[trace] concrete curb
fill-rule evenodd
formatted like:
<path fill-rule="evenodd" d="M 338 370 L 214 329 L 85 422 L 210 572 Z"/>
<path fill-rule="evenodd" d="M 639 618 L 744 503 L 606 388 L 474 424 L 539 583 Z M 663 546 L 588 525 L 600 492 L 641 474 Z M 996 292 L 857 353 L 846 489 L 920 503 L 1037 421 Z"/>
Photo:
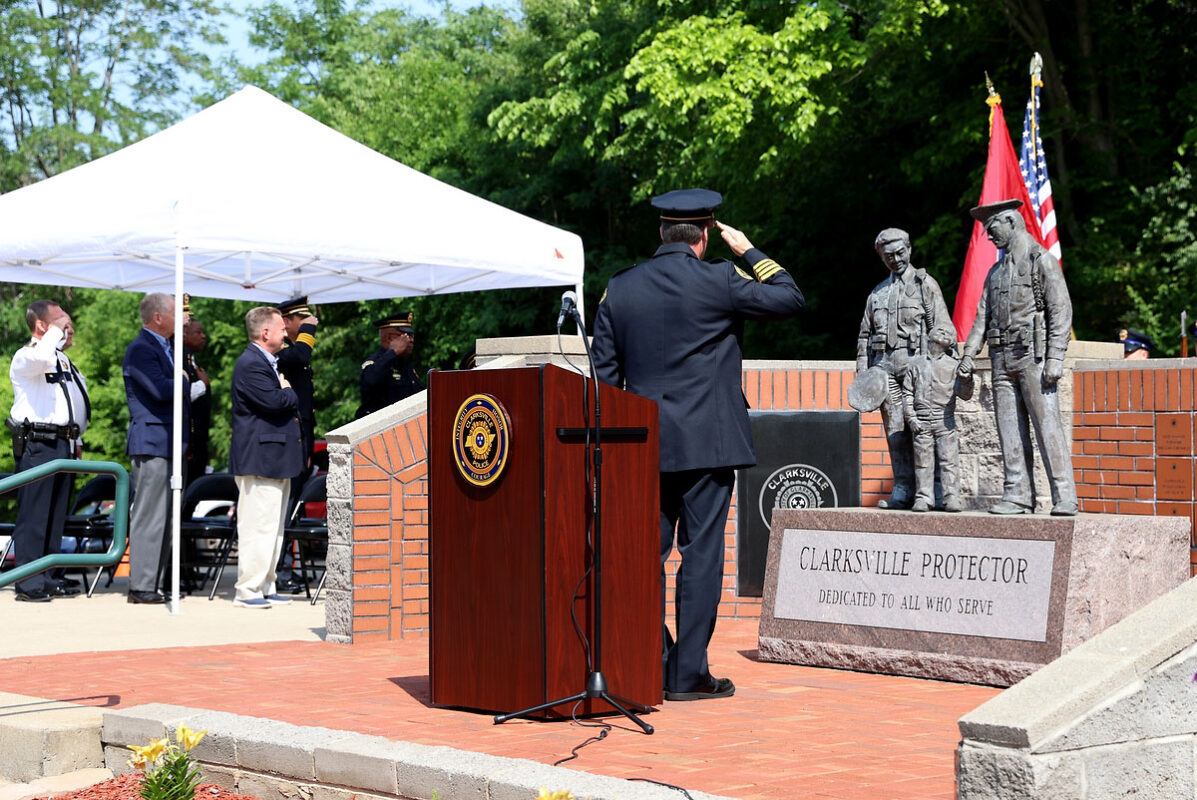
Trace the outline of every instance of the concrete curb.
<path fill-rule="evenodd" d="M 203 767 L 205 781 L 265 800 L 344 800 L 378 798 L 393 800 L 431 800 L 435 791 L 438 800 L 534 800 L 540 788 L 571 791 L 579 800 L 676 800 L 680 794 L 671 788 L 544 765 L 533 761 L 390 740 L 367 735 L 171 705 L 151 704 L 104 712 L 102 735 L 105 762 L 117 775 L 131 770 L 126 764 L 132 745 L 142 745 L 155 738 L 172 737 L 179 724 L 209 733 L 192 753 Z M 688 792 L 696 800 L 729 800 L 692 790 Z"/>

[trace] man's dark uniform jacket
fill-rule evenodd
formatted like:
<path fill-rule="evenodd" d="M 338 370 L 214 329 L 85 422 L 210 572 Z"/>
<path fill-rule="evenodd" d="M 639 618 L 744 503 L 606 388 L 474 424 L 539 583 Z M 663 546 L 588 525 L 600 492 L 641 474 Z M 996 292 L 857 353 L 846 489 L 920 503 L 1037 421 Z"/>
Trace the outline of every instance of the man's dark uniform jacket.
<path fill-rule="evenodd" d="M 315 336 L 316 326 L 309 323 L 301 326 L 295 342 L 286 339 L 284 347 L 277 355 L 278 370 L 290 383 L 295 392 L 298 403 L 298 413 L 303 432 L 304 456 L 305 467 L 311 457 L 314 446 L 314 383 L 311 362 Z"/>
<path fill-rule="evenodd" d="M 787 317 L 802 309 L 804 299 L 791 275 L 754 247 L 743 256 L 757 275 L 742 271 L 729 261 L 700 261 L 688 244 L 677 243 L 662 245 L 650 260 L 616 274 L 610 281 L 595 322 L 594 351 L 598 379 L 656 401 L 659 407 L 660 472 L 672 472 L 719 467 L 745 467 L 756 463 L 741 378 L 743 320 Z"/>
<path fill-rule="evenodd" d="M 390 348 L 379 348 L 362 365 L 360 376 L 360 390 L 362 402 L 355 417 L 360 418 L 424 390 L 424 386 L 409 358 L 400 358 Z"/>
<path fill-rule="evenodd" d="M 212 399 L 210 389 L 190 403 L 189 443 L 187 450 L 187 462 L 185 466 L 186 478 L 188 484 L 203 475 L 210 459 L 209 449 Z M 200 381 L 193 353 L 185 347 L 183 351 L 184 363 L 184 371 L 190 383 L 194 384 Z"/>

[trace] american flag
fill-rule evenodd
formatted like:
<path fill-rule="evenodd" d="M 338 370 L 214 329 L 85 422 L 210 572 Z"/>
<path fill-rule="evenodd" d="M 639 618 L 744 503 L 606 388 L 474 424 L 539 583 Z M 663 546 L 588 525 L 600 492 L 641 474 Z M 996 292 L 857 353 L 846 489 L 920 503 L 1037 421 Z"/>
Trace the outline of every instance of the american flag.
<path fill-rule="evenodd" d="M 1057 260 L 1062 259 L 1051 186 L 1040 134 L 1040 94 L 1043 84 L 1039 72 L 1035 70 L 1032 74 L 1031 95 L 1026 106 L 1020 156 L 1020 167 L 1023 181 L 1030 197 L 1033 213 L 1039 224 L 1043 239 L 1048 249 Z"/>

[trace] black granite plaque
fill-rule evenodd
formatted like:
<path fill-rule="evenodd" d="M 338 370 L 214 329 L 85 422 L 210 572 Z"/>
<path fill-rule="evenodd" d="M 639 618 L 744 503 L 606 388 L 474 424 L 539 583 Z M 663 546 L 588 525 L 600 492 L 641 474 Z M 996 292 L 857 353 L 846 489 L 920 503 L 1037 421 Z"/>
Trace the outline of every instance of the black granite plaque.
<path fill-rule="evenodd" d="M 854 411 L 753 411 L 750 416 L 757 459 L 757 466 L 737 472 L 737 594 L 755 598 L 762 596 L 773 508 L 805 509 L 860 506 L 861 465 L 859 414 Z"/>

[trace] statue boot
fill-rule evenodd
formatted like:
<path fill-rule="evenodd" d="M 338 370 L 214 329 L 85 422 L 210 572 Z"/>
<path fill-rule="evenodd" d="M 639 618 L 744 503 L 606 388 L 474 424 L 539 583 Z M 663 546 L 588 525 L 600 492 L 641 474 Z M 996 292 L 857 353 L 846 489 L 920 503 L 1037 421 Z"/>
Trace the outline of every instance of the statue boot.
<path fill-rule="evenodd" d="M 891 496 L 878 502 L 878 508 L 892 510 L 904 510 L 911 509 L 914 502 L 914 466 L 912 438 L 909 431 L 904 430 L 887 435 L 887 441 L 894 480 Z"/>

